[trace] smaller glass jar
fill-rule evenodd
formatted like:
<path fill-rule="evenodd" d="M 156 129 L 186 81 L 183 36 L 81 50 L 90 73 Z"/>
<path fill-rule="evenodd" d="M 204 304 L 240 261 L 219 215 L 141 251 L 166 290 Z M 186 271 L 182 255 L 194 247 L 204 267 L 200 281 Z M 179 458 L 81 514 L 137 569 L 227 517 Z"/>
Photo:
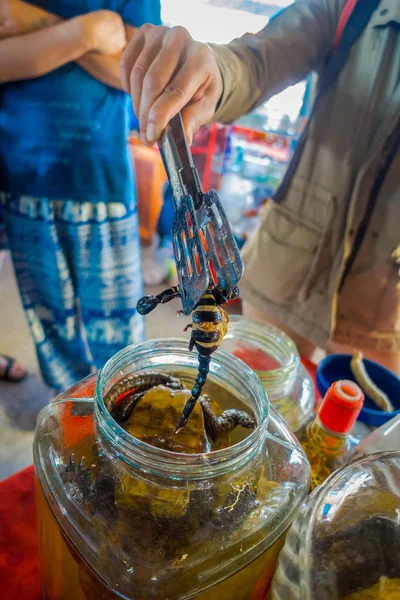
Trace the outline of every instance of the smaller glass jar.
<path fill-rule="evenodd" d="M 281 552 L 271 591 L 271 600 L 399 600 L 400 593 L 400 452 L 384 452 L 354 460 L 336 471 L 308 497 L 293 523 Z"/>
<path fill-rule="evenodd" d="M 283 417 L 293 432 L 297 432 L 303 425 L 309 421 L 315 407 L 315 393 L 312 379 L 302 364 L 295 344 L 287 335 L 278 329 L 263 322 L 235 315 L 230 317 L 228 330 L 221 347 L 241 359 L 256 372 L 268 395 L 269 400 Z"/>

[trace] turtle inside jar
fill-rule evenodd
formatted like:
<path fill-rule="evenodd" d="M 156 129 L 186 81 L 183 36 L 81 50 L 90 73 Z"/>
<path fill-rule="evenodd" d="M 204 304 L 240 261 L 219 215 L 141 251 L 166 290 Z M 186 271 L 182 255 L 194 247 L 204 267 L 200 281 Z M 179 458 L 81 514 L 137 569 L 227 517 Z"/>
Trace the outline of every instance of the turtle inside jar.
<path fill-rule="evenodd" d="M 184 386 L 180 379 L 164 373 L 152 372 L 127 377 L 113 386 L 105 396 L 104 403 L 114 418 L 132 437 L 164 450 L 189 454 L 210 452 L 231 446 L 230 432 L 238 426 L 250 430 L 255 428 L 256 420 L 246 412 L 236 409 L 230 409 L 223 411 L 217 403 L 204 395 L 195 406 L 185 427 L 176 433 L 176 423 L 191 395 L 191 391 Z M 151 498 L 151 510 L 157 519 L 181 519 L 189 512 L 190 494 L 187 489 L 162 489 L 147 481 L 138 482 L 127 475 L 121 477 L 120 486 L 116 489 L 115 498 L 117 509 L 137 512 L 141 511 L 144 497 Z"/>
<path fill-rule="evenodd" d="M 164 373 L 151 372 L 127 377 L 116 384 L 109 390 L 104 399 L 106 407 L 117 422 L 135 438 L 162 449 L 183 453 L 202 453 L 231 446 L 229 433 L 239 426 L 250 431 L 256 427 L 256 420 L 253 416 L 242 410 L 231 408 L 223 411 L 217 402 L 205 395 L 201 396 L 185 428 L 176 433 L 176 421 L 192 393 L 186 388 L 180 379 Z"/>

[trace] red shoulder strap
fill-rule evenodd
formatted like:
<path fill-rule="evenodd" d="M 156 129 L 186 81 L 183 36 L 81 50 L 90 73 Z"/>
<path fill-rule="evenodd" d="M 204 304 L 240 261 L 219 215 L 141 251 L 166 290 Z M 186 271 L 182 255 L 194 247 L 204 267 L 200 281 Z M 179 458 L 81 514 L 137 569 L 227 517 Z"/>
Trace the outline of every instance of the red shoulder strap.
<path fill-rule="evenodd" d="M 349 19 L 356 5 L 358 0 L 347 0 L 339 19 L 338 25 L 334 37 L 332 50 L 335 51 L 339 44 L 344 30 Z"/>

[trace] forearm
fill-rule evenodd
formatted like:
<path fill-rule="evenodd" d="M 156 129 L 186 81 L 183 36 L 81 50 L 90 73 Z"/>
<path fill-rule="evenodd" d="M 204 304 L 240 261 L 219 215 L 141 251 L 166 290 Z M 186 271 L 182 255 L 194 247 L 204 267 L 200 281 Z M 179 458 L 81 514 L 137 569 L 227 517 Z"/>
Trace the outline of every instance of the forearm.
<path fill-rule="evenodd" d="M 90 52 L 80 58 L 76 61 L 78 65 L 96 79 L 109 86 L 118 89 L 122 89 L 119 63 L 120 55 L 114 56 L 109 56 L 103 55 L 97 52 Z M 63 22 L 61 18 L 38 7 L 29 4 L 21 0 L 10 0 L 14 19 L 18 33 L 24 33 L 38 29 L 48 28 L 47 27 L 56 23 Z M 135 28 L 127 24 L 126 28 L 128 42 L 134 34 Z"/>
<path fill-rule="evenodd" d="M 62 19 L 54 14 L 48 12 L 41 8 L 22 1 L 23 0 L 9 0 L 9 5 L 13 22 L 13 26 L 8 33 L 6 30 L 0 32 L 0 38 L 26 34 L 55 25 L 64 21 Z"/>
<path fill-rule="evenodd" d="M 0 40 L 0 83 L 35 78 L 46 74 L 69 62 L 77 60 L 89 50 L 83 39 L 81 41 L 75 33 L 75 19 L 48 28 L 24 35 Z"/>
<path fill-rule="evenodd" d="M 119 60 L 120 62 L 120 55 L 114 56 L 106 56 L 96 52 L 90 52 L 81 57 L 76 61 L 78 65 L 93 77 L 104 84 L 117 89 L 122 89 Z"/>
<path fill-rule="evenodd" d="M 265 28 L 255 35 L 248 34 L 226 45 L 211 44 L 223 78 L 224 90 L 219 108 L 215 115 L 215 120 L 230 122 L 247 113 L 269 98 L 287 87 L 300 81 L 312 71 L 318 70 L 331 50 L 334 34 L 345 0 L 298 0 L 269 22 Z"/>

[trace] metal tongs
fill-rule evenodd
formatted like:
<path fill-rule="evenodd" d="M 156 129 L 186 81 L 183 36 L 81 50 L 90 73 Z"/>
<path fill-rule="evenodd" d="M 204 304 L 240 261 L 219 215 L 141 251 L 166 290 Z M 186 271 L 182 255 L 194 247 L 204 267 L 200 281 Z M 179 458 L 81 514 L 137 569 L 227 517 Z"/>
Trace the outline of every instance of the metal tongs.
<path fill-rule="evenodd" d="M 175 214 L 172 231 L 172 237 L 182 303 L 183 313 L 189 316 L 209 287 L 215 287 L 224 297 L 229 298 L 230 293 L 241 278 L 243 271 L 243 263 L 219 196 L 214 189 L 203 193 L 198 172 L 194 166 L 193 159 L 186 138 L 180 113 L 169 122 L 159 142 L 160 151 L 167 175 L 172 188 Z"/>

